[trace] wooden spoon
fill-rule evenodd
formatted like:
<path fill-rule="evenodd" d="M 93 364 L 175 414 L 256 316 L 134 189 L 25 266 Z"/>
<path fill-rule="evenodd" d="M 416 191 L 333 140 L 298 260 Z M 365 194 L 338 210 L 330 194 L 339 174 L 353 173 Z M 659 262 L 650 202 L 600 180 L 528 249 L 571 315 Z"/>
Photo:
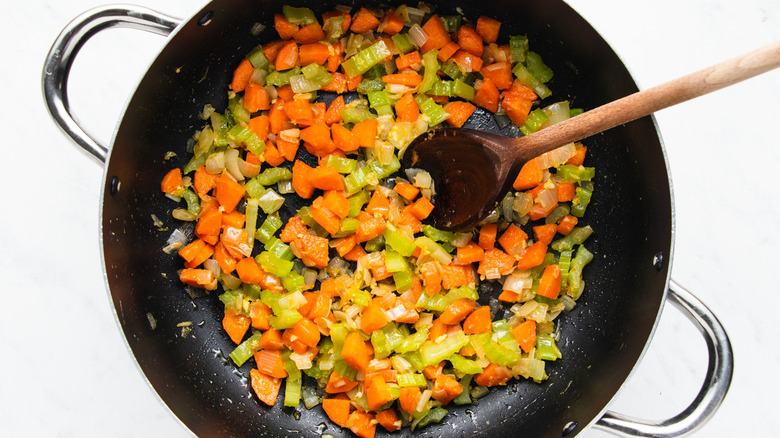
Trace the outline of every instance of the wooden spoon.
<path fill-rule="evenodd" d="M 430 131 L 418 137 L 410 144 L 402 160 L 403 169 L 418 168 L 429 172 L 433 178 L 435 191 L 434 208 L 428 220 L 435 227 L 446 230 L 466 230 L 486 218 L 506 194 L 523 164 L 541 154 L 653 113 L 657 111 L 731 85 L 780 66 L 780 40 L 759 49 L 708 68 L 649 89 L 632 94 L 526 136 L 518 138 L 511 138 L 488 132 L 466 129 L 439 129 Z"/>

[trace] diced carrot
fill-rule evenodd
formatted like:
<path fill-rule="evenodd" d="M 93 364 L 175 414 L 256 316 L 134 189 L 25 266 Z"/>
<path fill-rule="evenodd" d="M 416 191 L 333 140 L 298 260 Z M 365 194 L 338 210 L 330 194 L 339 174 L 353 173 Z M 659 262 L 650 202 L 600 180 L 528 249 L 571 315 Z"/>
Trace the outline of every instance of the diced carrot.
<path fill-rule="evenodd" d="M 368 203 L 365 208 L 365 211 L 375 216 L 382 216 L 387 218 L 389 213 L 390 207 L 390 202 L 388 198 L 383 194 L 381 190 L 374 190 L 374 191 Z"/>
<path fill-rule="evenodd" d="M 236 263 L 236 271 L 242 282 L 252 284 L 259 284 L 263 277 L 263 272 L 253 257 L 245 257 Z"/>
<path fill-rule="evenodd" d="M 325 39 L 326 35 L 319 23 L 315 22 L 301 27 L 300 28 L 293 37 L 296 42 L 300 44 L 312 44 Z"/>
<path fill-rule="evenodd" d="M 245 315 L 240 313 L 232 313 L 226 311 L 222 321 L 223 328 L 230 338 L 235 344 L 240 344 L 250 325 L 251 319 Z"/>
<path fill-rule="evenodd" d="M 353 136 L 350 130 L 339 123 L 334 123 L 331 127 L 331 131 L 334 143 L 339 150 L 346 152 L 351 152 L 356 150 L 360 147 L 353 140 Z"/>
<path fill-rule="evenodd" d="M 295 24 L 290 23 L 287 19 L 283 14 L 274 14 L 274 26 L 276 30 L 280 37 L 284 40 L 288 40 L 292 38 L 298 30 L 299 26 Z"/>
<path fill-rule="evenodd" d="M 163 178 L 161 184 L 161 188 L 162 192 L 169 194 L 174 192 L 183 188 L 183 180 L 181 170 L 180 168 L 174 168 L 167 173 Z"/>
<path fill-rule="evenodd" d="M 251 63 L 248 59 L 243 59 L 238 66 L 234 71 L 232 80 L 230 85 L 232 90 L 237 93 L 243 91 L 248 84 L 251 77 L 254 72 L 254 68 Z"/>
<path fill-rule="evenodd" d="M 332 243 L 334 246 L 340 257 L 344 258 L 348 254 L 354 249 L 357 243 L 356 236 L 354 234 L 335 240 Z"/>
<path fill-rule="evenodd" d="M 336 147 L 331 137 L 331 128 L 323 121 L 314 123 L 300 132 L 300 136 L 308 152 L 316 156 L 325 155 L 333 151 Z"/>
<path fill-rule="evenodd" d="M 508 62 L 495 62 L 495 63 L 483 66 L 480 70 L 480 72 L 484 78 L 489 78 L 499 90 L 503 90 L 508 89 L 512 86 L 513 80 L 511 69 L 511 64 Z"/>
<path fill-rule="evenodd" d="M 220 205 L 223 207 L 225 212 L 232 212 L 244 196 L 246 189 L 234 179 L 229 173 L 223 172 L 218 178 L 215 190 L 215 196 Z"/>
<path fill-rule="evenodd" d="M 321 336 L 319 330 L 316 325 L 311 319 L 305 317 L 296 322 L 292 329 L 291 328 L 293 336 L 296 336 L 298 340 L 310 347 L 314 347 L 318 345 Z"/>
<path fill-rule="evenodd" d="M 473 104 L 463 101 L 453 101 L 444 106 L 445 111 L 449 114 L 447 121 L 451 126 L 458 128 L 462 127 L 468 119 L 474 112 L 476 108 Z"/>
<path fill-rule="evenodd" d="M 358 243 L 364 242 L 372 239 L 382 234 L 386 227 L 386 221 L 382 218 L 377 218 L 372 215 L 362 211 L 357 217 L 360 222 L 356 231 L 355 236 Z"/>
<path fill-rule="evenodd" d="M 264 161 L 270 165 L 275 167 L 281 165 L 286 159 L 282 156 L 274 143 L 270 141 L 266 141 L 266 147 L 264 151 L 263 156 Z"/>
<path fill-rule="evenodd" d="M 472 267 L 469 265 L 457 265 L 452 263 L 448 265 L 441 265 L 440 267 L 442 282 L 442 287 L 446 290 L 470 284 L 475 281 Z"/>
<path fill-rule="evenodd" d="M 418 118 L 420 113 L 419 108 L 411 92 L 409 92 L 396 102 L 395 107 L 398 122 L 415 122 Z"/>
<path fill-rule="evenodd" d="M 525 99 L 513 93 L 506 94 L 502 102 L 502 105 L 511 121 L 518 126 L 523 126 L 531 109 L 533 104 L 532 100 Z"/>
<path fill-rule="evenodd" d="M 244 228 L 228 227 L 223 227 L 223 231 L 220 237 L 220 242 L 228 253 L 234 258 L 238 260 L 242 259 L 251 252 L 251 248 L 247 245 L 248 235 Z M 223 220 L 225 216 L 223 215 Z"/>
<path fill-rule="evenodd" d="M 314 299 L 310 309 L 307 313 L 306 317 L 313 321 L 320 317 L 325 318 L 331 313 L 330 307 L 332 303 L 332 299 L 327 293 L 317 292 Z"/>
<path fill-rule="evenodd" d="M 305 354 L 308 350 L 309 347 L 294 336 L 292 328 L 288 328 L 282 332 L 282 340 L 284 345 L 288 348 L 294 352 L 298 354 Z"/>
<path fill-rule="evenodd" d="M 584 161 L 587 151 L 587 147 L 577 143 L 575 145 L 575 155 L 569 159 L 566 164 L 578 165 L 577 166 L 583 165 Z"/>
<path fill-rule="evenodd" d="M 380 20 L 372 14 L 369 10 L 362 6 L 355 15 L 353 19 L 350 28 L 351 31 L 358 34 L 366 33 L 375 29 L 379 26 Z"/>
<path fill-rule="evenodd" d="M 348 420 L 348 424 L 351 431 L 361 438 L 375 438 L 376 424 L 373 414 L 364 412 L 360 410 L 356 410 L 351 413 Z"/>
<path fill-rule="evenodd" d="M 546 266 L 539 283 L 537 295 L 552 299 L 557 299 L 561 289 L 561 272 L 559 266 L 556 264 L 551 264 Z"/>
<path fill-rule="evenodd" d="M 217 243 L 222 226 L 222 212 L 218 209 L 212 209 L 201 214 L 197 222 L 195 230 L 196 235 L 208 243 L 214 245 Z"/>
<path fill-rule="evenodd" d="M 559 183 L 556 188 L 557 190 L 557 202 L 567 202 L 572 200 L 575 196 L 575 185 L 572 183 Z"/>
<path fill-rule="evenodd" d="M 358 85 L 362 82 L 363 78 L 362 74 L 351 77 L 347 76 L 347 87 L 348 91 L 354 91 L 356 90 Z"/>
<path fill-rule="evenodd" d="M 202 196 L 206 194 L 212 190 L 216 186 L 217 178 L 220 176 L 217 174 L 211 174 L 206 170 L 205 166 L 201 165 L 196 170 L 193 177 L 193 185 L 198 195 Z"/>
<path fill-rule="evenodd" d="M 325 391 L 326 393 L 333 394 L 341 393 L 349 391 L 357 386 L 358 382 L 350 379 L 346 377 L 341 376 L 335 371 L 330 374 Z"/>
<path fill-rule="evenodd" d="M 484 224 L 480 229 L 478 240 L 478 245 L 482 248 L 486 250 L 494 248 L 496 240 L 497 232 L 497 224 Z"/>
<path fill-rule="evenodd" d="M 342 191 L 330 190 L 325 192 L 323 199 L 323 205 L 342 219 L 347 217 L 350 206 L 349 201 Z"/>
<path fill-rule="evenodd" d="M 477 21 L 476 28 L 476 32 L 479 34 L 486 44 L 495 43 L 498 38 L 501 22 L 486 16 L 480 16 Z"/>
<path fill-rule="evenodd" d="M 444 324 L 449 325 L 459 324 L 461 322 L 474 310 L 475 306 L 474 301 L 466 298 L 461 298 L 451 303 L 441 314 L 439 318 Z"/>
<path fill-rule="evenodd" d="M 424 53 L 434 49 L 439 49 L 443 47 L 452 40 L 451 39 L 438 15 L 434 13 L 422 27 L 422 29 L 428 37 L 428 39 L 421 48 L 421 52 Z"/>
<path fill-rule="evenodd" d="M 308 127 L 314 120 L 314 116 L 311 105 L 306 99 L 291 99 L 293 100 L 286 101 L 284 105 L 284 111 L 286 116 L 292 121 L 297 124 L 305 123 Z"/>
<path fill-rule="evenodd" d="M 406 54 L 400 54 L 395 60 L 396 66 L 399 71 L 409 68 L 415 70 L 419 70 L 422 64 L 422 59 L 421 59 L 419 51 L 413 51 Z"/>
<path fill-rule="evenodd" d="M 463 50 L 459 50 L 453 55 L 451 59 L 455 62 L 463 73 L 478 72 L 482 68 L 483 62 L 481 58 Z"/>
<path fill-rule="evenodd" d="M 274 134 L 278 134 L 282 130 L 286 129 L 289 122 L 289 118 L 286 115 L 284 111 L 284 100 L 279 99 L 272 105 L 268 115 L 270 132 Z"/>
<path fill-rule="evenodd" d="M 301 160 L 296 160 L 293 165 L 292 170 L 292 187 L 299 196 L 306 199 L 310 198 L 313 194 L 315 189 L 310 180 L 313 169 Z"/>
<path fill-rule="evenodd" d="M 533 349 L 536 343 L 536 323 L 534 320 L 528 319 L 514 327 L 511 331 L 513 336 L 523 350 L 527 353 Z"/>
<path fill-rule="evenodd" d="M 299 65 L 299 52 L 298 45 L 295 41 L 291 40 L 284 43 L 280 48 L 274 64 L 277 71 L 287 70 Z"/>
<path fill-rule="evenodd" d="M 290 218 L 282 230 L 279 237 L 282 242 L 288 243 L 292 241 L 302 235 L 310 233 L 307 227 L 303 222 L 299 215 L 295 215 Z"/>
<path fill-rule="evenodd" d="M 195 240 L 179 250 L 178 253 L 185 261 L 185 266 L 188 268 L 195 268 L 209 258 L 210 258 L 213 253 L 213 246 L 207 243 L 200 238 Z"/>
<path fill-rule="evenodd" d="M 372 118 L 358 123 L 352 128 L 352 132 L 353 140 L 356 145 L 368 148 L 374 148 L 377 134 L 378 123 L 377 120 Z"/>
<path fill-rule="evenodd" d="M 237 262 L 235 258 L 227 252 L 221 242 L 217 242 L 214 248 L 214 257 L 217 261 L 221 269 L 224 273 L 229 274 L 234 271 Z"/>
<path fill-rule="evenodd" d="M 430 261 L 423 264 L 420 269 L 422 275 L 422 279 L 427 295 L 433 295 L 440 292 L 442 278 L 437 265 L 435 261 Z M 416 304 L 416 299 L 412 304 Z"/>
<path fill-rule="evenodd" d="M 263 52 L 266 57 L 270 63 L 274 63 L 277 56 L 281 48 L 285 44 L 285 40 L 280 39 L 264 44 L 262 47 Z"/>
<path fill-rule="evenodd" d="M 399 402 L 400 407 L 406 412 L 410 414 L 415 414 L 417 405 L 421 396 L 421 392 L 420 388 L 416 387 L 404 387 L 400 389 Z"/>
<path fill-rule="evenodd" d="M 445 62 L 451 58 L 460 48 L 460 47 L 457 43 L 450 41 L 441 48 L 439 50 L 437 57 L 440 62 Z"/>
<path fill-rule="evenodd" d="M 489 78 L 485 78 L 480 86 L 476 91 L 474 96 L 473 103 L 492 112 L 496 112 L 498 109 L 500 92 L 494 83 Z"/>
<path fill-rule="evenodd" d="M 393 190 L 403 197 L 409 201 L 412 201 L 420 192 L 419 188 L 413 185 L 403 181 L 398 181 L 393 188 Z"/>
<path fill-rule="evenodd" d="M 503 233 L 497 242 L 501 245 L 508 254 L 513 255 L 519 255 L 525 247 L 525 244 L 528 237 L 524 231 L 512 223 Z"/>
<path fill-rule="evenodd" d="M 458 29 L 456 38 L 460 48 L 478 57 L 482 56 L 484 49 L 482 38 L 470 25 L 463 25 Z"/>
<path fill-rule="evenodd" d="M 341 110 L 345 108 L 345 104 L 343 96 L 339 95 L 332 101 L 325 114 L 324 118 L 325 122 L 329 125 L 340 123 L 342 121 Z"/>
<path fill-rule="evenodd" d="M 398 431 L 401 428 L 402 424 L 395 409 L 391 408 L 380 412 L 375 415 L 377 422 L 390 432 Z"/>
<path fill-rule="evenodd" d="M 292 241 L 290 245 L 296 247 L 298 253 L 301 254 L 301 259 L 307 266 L 321 268 L 327 266 L 329 260 L 328 249 L 328 241 L 326 238 L 317 236 L 310 234 L 305 234 Z"/>
<path fill-rule="evenodd" d="M 317 197 L 310 207 L 310 214 L 313 219 L 327 231 L 332 235 L 338 233 L 340 226 L 340 221 L 338 216 L 330 210 L 322 205 L 322 197 Z"/>
<path fill-rule="evenodd" d="M 298 138 L 292 140 L 288 140 L 283 137 L 285 136 L 278 136 L 277 139 L 276 146 L 279 152 L 280 156 L 284 159 L 288 161 L 294 161 L 299 147 L 300 142 Z"/>
<path fill-rule="evenodd" d="M 324 190 L 336 190 L 340 191 L 345 189 L 344 180 L 342 176 L 334 166 L 325 165 L 314 168 L 309 172 L 308 181 L 314 188 L 318 188 Z"/>
<path fill-rule="evenodd" d="M 390 320 L 380 306 L 373 300 L 363 311 L 361 318 L 361 330 L 369 335 L 375 331 L 382 328 L 387 325 Z"/>
<path fill-rule="evenodd" d="M 356 370 L 360 370 L 365 371 L 368 366 L 370 359 L 368 350 L 364 340 L 358 332 L 350 332 L 346 337 L 342 349 L 341 356 L 350 367 Z"/>
<path fill-rule="evenodd" d="M 397 84 L 404 85 L 410 87 L 416 87 L 422 82 L 423 76 L 419 74 L 415 73 L 398 73 L 386 75 L 382 77 L 383 82 L 390 84 Z"/>
<path fill-rule="evenodd" d="M 258 398 L 264 403 L 269 406 L 273 406 L 276 402 L 281 385 L 281 380 L 264 374 L 256 369 L 250 370 L 251 385 Z"/>
<path fill-rule="evenodd" d="M 531 208 L 528 214 L 529 218 L 533 221 L 546 217 L 557 207 L 557 203 L 552 204 L 549 208 L 545 209 L 540 203 L 534 203 Z"/>
<path fill-rule="evenodd" d="M 523 252 L 518 260 L 517 269 L 521 271 L 527 270 L 541 264 L 544 260 L 545 255 L 547 251 L 547 245 L 542 242 L 535 242 Z"/>
<path fill-rule="evenodd" d="M 211 290 L 216 289 L 218 283 L 212 271 L 205 269 L 186 268 L 181 271 L 179 275 L 180 281 L 191 286 Z"/>
<path fill-rule="evenodd" d="M 477 273 L 484 276 L 489 279 L 496 279 L 511 272 L 515 263 L 515 258 L 511 255 L 497 248 L 492 248 L 485 251 L 484 258 L 479 263 Z"/>
<path fill-rule="evenodd" d="M 304 44 L 299 47 L 299 57 L 301 66 L 306 66 L 313 63 L 320 65 L 325 64 L 330 54 L 330 50 L 327 44 L 317 42 L 310 44 Z"/>
<path fill-rule="evenodd" d="M 329 419 L 339 426 L 342 427 L 346 427 L 351 408 L 351 400 L 345 399 L 326 398 L 322 400 L 322 406 Z M 358 385 L 356 381 L 354 385 Z M 332 376 L 335 373 L 331 373 Z"/>
<path fill-rule="evenodd" d="M 412 231 L 413 234 L 417 234 L 423 230 L 423 224 L 420 219 L 414 216 L 411 211 L 413 207 L 411 205 L 407 205 L 402 209 L 400 217 L 397 223 L 398 228 L 405 227 Z M 419 254 L 414 256 L 419 256 Z"/>
<path fill-rule="evenodd" d="M 441 374 L 437 376 L 432 389 L 432 397 L 444 405 L 449 403 L 463 391 L 462 385 L 452 377 L 446 374 Z"/>
<path fill-rule="evenodd" d="M 463 323 L 463 331 L 467 335 L 491 332 L 492 326 L 492 320 L 489 306 L 480 306 L 468 315 Z"/>
<path fill-rule="evenodd" d="M 411 205 L 410 213 L 421 221 L 427 218 L 433 210 L 434 206 L 425 196 L 421 196 L 413 203 Z"/>
<path fill-rule="evenodd" d="M 511 371 L 507 368 L 491 362 L 484 370 L 482 373 L 475 375 L 474 382 L 479 385 L 488 387 L 502 385 L 506 384 L 512 377 Z"/>
<path fill-rule="evenodd" d="M 391 391 L 384 379 L 378 376 L 371 379 L 371 383 L 365 388 L 367 402 L 367 406 L 371 411 L 375 411 L 383 405 L 393 400 Z"/>
<path fill-rule="evenodd" d="M 380 24 L 378 29 L 379 31 L 391 36 L 396 34 L 403 30 L 404 25 L 404 21 L 403 17 L 398 14 L 396 14 L 394 9 L 389 9 L 385 14 Z"/>
<path fill-rule="evenodd" d="M 561 234 L 566 235 L 570 234 L 578 222 L 578 218 L 570 214 L 565 216 L 560 222 L 557 227 L 557 232 Z"/>
<path fill-rule="evenodd" d="M 513 188 L 516 190 L 527 190 L 535 187 L 542 183 L 544 176 L 544 170 L 539 167 L 536 160 L 533 159 L 526 162 L 521 169 L 513 184 Z"/>
<path fill-rule="evenodd" d="M 509 290 L 502 290 L 501 294 L 499 294 L 498 300 L 500 301 L 513 303 L 518 301 L 519 294 L 513 291 Z"/>
<path fill-rule="evenodd" d="M 245 87 L 243 105 L 251 114 L 262 110 L 266 110 L 270 109 L 270 99 L 267 90 L 261 85 L 250 83 Z"/>
<path fill-rule="evenodd" d="M 549 245 L 552 241 L 557 231 L 557 227 L 556 224 L 545 224 L 543 225 L 534 226 L 533 229 L 535 239 Z"/>
<path fill-rule="evenodd" d="M 280 350 L 271 350 L 265 349 L 259 351 L 254 354 L 254 358 L 258 369 L 263 374 L 276 378 L 285 378 L 288 374 L 284 367 L 284 363 L 281 352 Z"/>
<path fill-rule="evenodd" d="M 470 242 L 462 247 L 457 248 L 457 260 L 459 264 L 468 264 L 481 261 L 484 257 L 485 251 L 479 246 L 475 242 Z"/>
<path fill-rule="evenodd" d="M 271 328 L 264 331 L 258 343 L 258 348 L 265 350 L 271 350 L 280 351 L 284 349 L 285 347 L 283 343 L 281 331 Z M 268 309 L 269 314 L 270 316 L 270 308 L 264 304 L 260 302 Z"/>

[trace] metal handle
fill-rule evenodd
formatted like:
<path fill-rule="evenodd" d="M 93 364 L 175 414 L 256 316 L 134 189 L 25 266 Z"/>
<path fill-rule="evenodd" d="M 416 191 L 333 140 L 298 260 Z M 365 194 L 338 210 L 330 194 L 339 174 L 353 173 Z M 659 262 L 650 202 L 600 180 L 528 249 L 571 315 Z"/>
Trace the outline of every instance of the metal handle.
<path fill-rule="evenodd" d="M 695 324 L 704 338 L 708 349 L 709 364 L 702 388 L 694 400 L 686 409 L 676 416 L 667 420 L 651 421 L 633 418 L 615 412 L 607 411 L 595 425 L 617 435 L 625 437 L 650 437 L 655 438 L 680 437 L 690 435 L 704 425 L 716 411 L 726 396 L 732 378 L 734 362 L 731 344 L 724 328 L 711 311 L 692 294 L 672 281 L 669 288 L 668 300 L 685 313 L 689 320 Z"/>
<path fill-rule="evenodd" d="M 106 163 L 108 148 L 86 132 L 70 112 L 67 91 L 68 78 L 73 61 L 85 42 L 100 31 L 116 27 L 138 29 L 165 36 L 169 35 L 181 21 L 177 18 L 171 17 L 139 6 L 123 5 L 108 5 L 92 9 L 82 14 L 69 23 L 60 33 L 47 55 L 42 76 L 43 96 L 50 114 L 59 126 L 77 145 L 100 163 Z"/>

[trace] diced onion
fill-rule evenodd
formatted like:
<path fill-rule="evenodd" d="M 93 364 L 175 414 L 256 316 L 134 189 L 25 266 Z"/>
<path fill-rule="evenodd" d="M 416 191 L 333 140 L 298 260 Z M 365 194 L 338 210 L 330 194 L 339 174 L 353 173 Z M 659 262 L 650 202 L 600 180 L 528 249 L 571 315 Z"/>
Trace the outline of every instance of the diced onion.
<path fill-rule="evenodd" d="M 261 164 L 252 164 L 248 163 L 242 159 L 238 157 L 237 162 L 239 170 L 244 177 L 251 178 L 256 177 L 260 172 L 261 168 Z"/>
<path fill-rule="evenodd" d="M 570 143 L 543 154 L 535 158 L 537 166 L 542 169 L 547 169 L 553 167 L 557 167 L 563 164 L 576 154 L 576 149 L 574 143 Z"/>
<path fill-rule="evenodd" d="M 277 183 L 278 192 L 281 194 L 289 194 L 294 192 L 294 190 L 292 186 L 292 180 L 283 180 Z"/>
<path fill-rule="evenodd" d="M 557 203 L 557 189 L 545 189 L 540 191 L 538 195 L 538 199 L 542 207 L 546 211 L 550 211 Z"/>
<path fill-rule="evenodd" d="M 542 129 L 568 119 L 570 116 L 570 109 L 568 101 L 564 101 L 560 102 L 554 103 L 543 109 L 548 118 L 542 126 Z"/>
<path fill-rule="evenodd" d="M 525 192 L 520 195 L 516 196 L 513 205 L 513 210 L 521 217 L 525 216 L 529 213 L 531 208 L 533 205 L 533 196 L 529 193 Z"/>
<path fill-rule="evenodd" d="M 234 148 L 229 148 L 225 153 L 225 167 L 228 172 L 238 181 L 242 181 L 245 179 L 238 166 L 239 153 L 238 149 Z"/>
<path fill-rule="evenodd" d="M 267 70 L 255 69 L 253 73 L 250 78 L 250 83 L 256 84 L 261 86 L 265 86 L 266 84 Z"/>
<path fill-rule="evenodd" d="M 407 13 L 408 21 L 407 19 L 409 25 L 414 25 L 414 24 L 418 25 L 422 23 L 425 13 L 423 10 L 412 7 L 407 7 L 406 11 Z"/>
<path fill-rule="evenodd" d="M 413 24 L 409 31 L 408 35 L 410 42 L 419 48 L 423 46 L 427 42 L 429 38 L 425 31 L 417 24 Z"/>
<path fill-rule="evenodd" d="M 531 287 L 533 281 L 528 273 L 521 271 L 516 271 L 505 279 L 502 289 L 520 294 L 523 290 Z"/>

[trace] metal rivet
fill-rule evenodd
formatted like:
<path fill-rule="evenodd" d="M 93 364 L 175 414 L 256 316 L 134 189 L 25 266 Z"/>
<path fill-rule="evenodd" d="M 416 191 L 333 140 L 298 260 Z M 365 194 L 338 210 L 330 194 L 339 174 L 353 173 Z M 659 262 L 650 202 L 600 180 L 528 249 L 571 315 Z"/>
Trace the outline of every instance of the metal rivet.
<path fill-rule="evenodd" d="M 111 195 L 115 195 L 119 190 L 121 184 L 119 179 L 117 176 L 113 176 L 111 179 L 110 183 L 110 187 L 109 187 Z"/>
<path fill-rule="evenodd" d="M 569 435 L 575 431 L 575 430 L 578 426 L 578 422 L 576 421 L 569 421 L 564 427 L 562 432 L 562 436 L 564 437 Z"/>
<path fill-rule="evenodd" d="M 659 252 L 654 255 L 653 260 L 653 265 L 657 271 L 661 271 L 663 266 L 664 259 L 663 254 L 662 252 Z"/>
<path fill-rule="evenodd" d="M 213 11 L 209 11 L 203 15 L 198 21 L 198 25 L 201 26 L 206 26 L 211 23 L 214 13 Z"/>

